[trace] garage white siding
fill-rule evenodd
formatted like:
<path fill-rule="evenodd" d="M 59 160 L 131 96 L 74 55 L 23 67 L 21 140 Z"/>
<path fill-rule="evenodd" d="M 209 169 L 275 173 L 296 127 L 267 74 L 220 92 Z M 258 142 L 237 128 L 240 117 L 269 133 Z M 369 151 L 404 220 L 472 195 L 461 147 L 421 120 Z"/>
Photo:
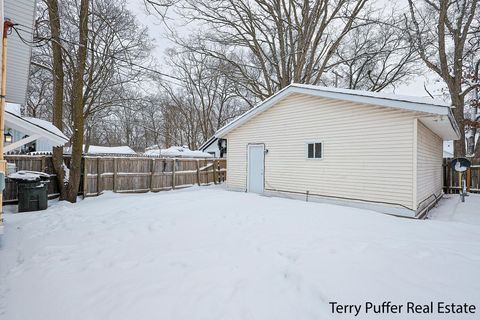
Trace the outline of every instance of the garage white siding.
<path fill-rule="evenodd" d="M 418 120 L 417 139 L 417 204 L 420 209 L 427 205 L 442 193 L 442 172 L 443 150 L 443 140 L 419 121 Z"/>
<path fill-rule="evenodd" d="M 339 197 L 400 204 L 413 210 L 414 124 L 415 113 L 406 111 L 298 94 L 292 94 L 265 111 L 229 133 L 226 137 L 228 141 L 227 158 L 228 168 L 227 187 L 237 190 L 246 190 L 247 158 L 247 144 L 252 143 L 264 143 L 268 152 L 265 157 L 265 190 L 297 192 Z M 322 141 L 324 145 L 324 159 L 306 159 L 306 145 L 307 141 Z"/>

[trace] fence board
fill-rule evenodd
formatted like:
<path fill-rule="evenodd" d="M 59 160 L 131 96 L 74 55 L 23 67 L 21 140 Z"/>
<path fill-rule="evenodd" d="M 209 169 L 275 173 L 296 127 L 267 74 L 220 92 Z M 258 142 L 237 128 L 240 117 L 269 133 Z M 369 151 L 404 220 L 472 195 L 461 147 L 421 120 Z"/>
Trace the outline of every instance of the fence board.
<path fill-rule="evenodd" d="M 456 194 L 460 193 L 461 188 L 460 185 L 460 178 L 459 173 L 451 169 L 449 164 L 444 163 L 443 168 L 443 178 L 444 184 L 443 188 L 445 193 L 449 193 Z M 480 193 L 480 165 L 473 165 L 465 172 L 466 178 L 466 183 L 468 192 L 475 193 Z"/>

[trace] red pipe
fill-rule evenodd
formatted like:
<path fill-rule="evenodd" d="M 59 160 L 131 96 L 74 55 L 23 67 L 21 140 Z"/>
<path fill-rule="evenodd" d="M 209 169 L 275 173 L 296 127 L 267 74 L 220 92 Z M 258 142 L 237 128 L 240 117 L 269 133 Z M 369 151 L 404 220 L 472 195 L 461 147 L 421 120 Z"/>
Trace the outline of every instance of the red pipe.
<path fill-rule="evenodd" d="M 8 32 L 14 25 L 14 24 L 11 19 L 7 18 L 5 18 L 4 21 L 3 38 L 7 38 Z"/>

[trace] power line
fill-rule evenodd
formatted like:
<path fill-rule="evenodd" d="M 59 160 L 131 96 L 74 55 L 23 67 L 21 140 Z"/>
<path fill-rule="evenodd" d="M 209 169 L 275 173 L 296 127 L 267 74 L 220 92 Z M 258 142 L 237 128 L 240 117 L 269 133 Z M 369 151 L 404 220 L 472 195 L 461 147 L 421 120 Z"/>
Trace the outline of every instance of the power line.
<path fill-rule="evenodd" d="M 46 44 L 37 44 L 40 43 L 44 40 L 41 41 L 29 41 L 23 38 L 21 34 L 20 35 L 19 30 L 25 32 L 24 30 L 18 29 L 14 26 L 12 28 L 18 36 L 21 41 L 25 44 L 31 47 L 41 47 Z M 45 39 L 46 43 L 47 41 L 47 39 Z M 48 40 L 50 40 L 49 38 Z"/>
<path fill-rule="evenodd" d="M 177 81 L 183 81 L 178 78 L 151 68 L 146 67 L 118 57 L 113 55 L 109 55 L 98 51 L 90 47 L 89 51 L 102 55 L 106 56 L 113 59 L 127 64 L 132 67 L 136 67 L 165 77 L 173 79 Z M 29 34 L 33 37 L 38 37 L 32 32 L 26 30 L 20 29 L 14 26 L 13 28 L 23 43 L 31 47 L 40 47 L 45 44 L 38 45 L 43 41 L 48 42 L 53 40 L 52 37 L 48 38 L 39 38 L 40 41 L 29 41 L 24 39 L 19 33 L 22 32 Z M 63 42 L 78 46 L 81 46 L 81 44 L 77 42 L 61 38 L 58 38 Z M 18 25 L 31 30 L 34 31 L 33 28 L 20 24 L 16 24 Z M 173 82 L 169 80 L 163 79 L 163 80 L 171 83 L 176 85 L 180 84 Z"/>

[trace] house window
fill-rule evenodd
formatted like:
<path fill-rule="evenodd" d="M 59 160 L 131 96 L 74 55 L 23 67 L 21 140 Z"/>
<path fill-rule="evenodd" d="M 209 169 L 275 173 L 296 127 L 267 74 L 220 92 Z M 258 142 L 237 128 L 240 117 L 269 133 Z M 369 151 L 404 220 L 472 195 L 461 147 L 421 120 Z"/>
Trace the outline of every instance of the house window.
<path fill-rule="evenodd" d="M 36 141 L 32 141 L 22 146 L 21 151 L 21 153 L 26 154 L 37 151 L 36 150 Z M 27 135 L 25 135 L 21 138 L 24 139 L 30 137 Z"/>
<path fill-rule="evenodd" d="M 314 142 L 310 143 L 307 143 L 307 158 L 310 159 L 321 159 L 323 156 L 323 144 L 320 142 Z"/>

